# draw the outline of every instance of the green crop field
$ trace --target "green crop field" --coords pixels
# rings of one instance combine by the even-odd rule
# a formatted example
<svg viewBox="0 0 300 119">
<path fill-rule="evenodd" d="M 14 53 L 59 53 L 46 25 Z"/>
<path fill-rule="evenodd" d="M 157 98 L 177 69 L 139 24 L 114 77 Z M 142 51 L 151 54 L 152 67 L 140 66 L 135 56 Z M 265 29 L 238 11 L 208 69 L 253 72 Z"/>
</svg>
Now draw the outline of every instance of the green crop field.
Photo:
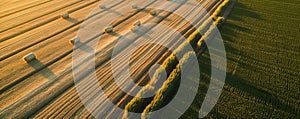
<svg viewBox="0 0 300 119">
<path fill-rule="evenodd" d="M 217 104 L 213 110 L 207 117 L 219 118 L 223 117 L 240 118 L 300 118 L 300 30 L 300 5 L 299 0 L 239 0 L 221 31 L 225 45 L 227 56 L 227 74 L 226 83 Z M 197 117 L 199 109 L 204 98 L 209 83 L 210 73 L 210 61 L 208 51 L 200 57 L 201 81 L 197 96 L 192 105 L 181 118 Z"/>
</svg>

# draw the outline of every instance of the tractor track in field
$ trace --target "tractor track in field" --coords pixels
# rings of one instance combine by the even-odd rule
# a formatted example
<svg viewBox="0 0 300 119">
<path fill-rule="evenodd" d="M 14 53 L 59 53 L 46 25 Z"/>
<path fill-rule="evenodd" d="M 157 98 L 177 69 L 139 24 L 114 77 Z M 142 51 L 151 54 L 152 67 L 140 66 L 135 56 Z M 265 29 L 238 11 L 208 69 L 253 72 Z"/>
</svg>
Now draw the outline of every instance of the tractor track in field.
<svg viewBox="0 0 300 119">
<path fill-rule="evenodd" d="M 5 41 L 13 38 L 32 30 L 42 26 L 59 19 L 62 16 L 60 15 L 56 15 L 52 16 L 53 12 L 52 14 L 49 14 L 49 15 L 37 18 L 34 20 L 30 22 L 26 22 L 26 24 L 24 24 L 14 27 L 8 31 L 0 33 L 2 36 L 0 38 L 1 39 L 0 42 L 4 42 Z M 74 5 L 72 9 L 67 11 L 70 15 L 71 14 L 76 11 L 84 8 L 85 7 L 90 7 L 88 6 L 95 4 L 93 3 L 97 3 L 97 1 L 92 1 L 82 5 L 80 4 Z M 50 16 L 53 18 L 48 18 L 45 20 L 43 20 L 44 17 L 47 17 Z M 71 9 L 67 7 L 59 11 L 62 11 L 66 9 Z M 10 56 L 6 56 L 1 58 L 1 59 L 5 59 L 5 57 L 7 58 Z M 13 31 L 15 32 L 10 32 Z M 57 10 L 56 12 L 58 12 Z M 40 18 L 41 20 L 39 20 Z M 43 21 L 41 21 L 42 19 Z M 77 6 L 78 5 L 80 6 Z M 28 25 L 29 24 L 31 25 Z"/>
<path fill-rule="evenodd" d="M 79 101 L 79 104 L 75 105 L 77 106 L 81 106 L 79 107 L 84 108 L 82 104 L 81 105 Z M 165 59 L 163 58 L 158 61 L 159 62 L 161 62 Z M 60 107 L 56 105 L 54 106 L 52 106 L 49 108 L 54 107 Z M 69 94 L 72 96 L 70 97 L 74 96 L 74 94 Z M 167 54 L 169 53 L 165 54 L 166 56 L 165 57 L 169 56 Z M 47 110 L 49 109 L 44 109 Z M 107 79 L 106 77 L 105 79 Z M 124 95 L 123 93 L 122 95 Z M 75 96 L 74 98 L 76 98 Z M 106 73 L 107 73 L 107 72 L 106 71 Z M 140 76 L 139 75 L 139 77 L 140 77 Z M 73 88 L 73 90 L 74 90 L 74 89 Z M 63 95 L 63 97 L 64 97 L 64 96 Z M 121 95 L 121 97 L 122 97 L 122 96 Z M 77 96 L 77 98 L 78 98 L 78 97 Z M 69 99 L 69 98 L 68 97 L 68 99 Z M 72 98 L 72 100 L 73 100 L 73 99 Z M 64 103 L 63 102 L 63 104 L 64 104 Z M 73 108 L 72 107 L 72 109 L 73 109 Z M 64 112 L 65 112 L 65 111 L 64 110 Z M 68 111 L 67 110 L 67 112 L 68 112 Z"/>
<path fill-rule="evenodd" d="M 5 24 L 1 30 L 0 33 L 4 32 L 13 28 L 30 22 L 33 21 L 38 18 L 50 15 L 50 16 L 54 14 L 52 13 L 58 12 L 65 9 L 66 8 L 70 7 L 73 5 L 79 4 L 79 3 L 84 1 L 79 0 L 74 0 L 66 2 L 62 0 L 62 1 L 56 3 L 56 2 L 50 5 L 44 6 L 46 7 L 40 7 L 42 8 L 32 10 L 32 12 L 28 11 L 27 13 L 24 13 L 18 16 L 11 16 L 11 18 L 2 18 L 0 22 L 1 24 Z M 47 8 L 53 8 L 49 10 Z M 3 41 L 5 40 L 1 40 L 1 42 Z M 32 13 L 33 11 L 34 13 L 34 14 Z M 34 16 L 31 16 L 32 15 Z"/>
<path fill-rule="evenodd" d="M 15 14 L 22 11 L 27 10 L 31 8 L 33 8 L 47 3 L 51 1 L 52 0 L 44 0 L 46 1 L 35 0 L 37 1 L 31 0 L 32 3 L 28 3 L 24 4 L 24 2 L 20 3 L 13 4 L 9 4 L 9 5 L 5 7 L 10 7 L 14 6 L 13 8 L 7 9 L 3 8 L 6 10 L 1 10 L 0 13 L 1 14 L 0 17 L 1 18 L 11 15 Z M 2 2 L 6 2 L 8 1 L 4 1 Z"/>
</svg>

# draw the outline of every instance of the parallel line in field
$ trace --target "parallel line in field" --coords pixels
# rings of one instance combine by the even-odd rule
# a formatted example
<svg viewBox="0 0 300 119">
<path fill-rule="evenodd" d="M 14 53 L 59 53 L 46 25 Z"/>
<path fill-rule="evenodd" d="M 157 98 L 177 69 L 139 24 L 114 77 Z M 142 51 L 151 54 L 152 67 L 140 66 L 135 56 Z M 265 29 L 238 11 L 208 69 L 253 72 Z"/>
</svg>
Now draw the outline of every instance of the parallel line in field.
<svg viewBox="0 0 300 119">
<path fill-rule="evenodd" d="M 61 76 L 65 75 L 63 74 L 64 75 L 59 75 Z M 96 37 L 98 37 L 97 35 Z M 132 16 L 132 15 L 131 14 L 131 16 Z M 50 83 L 50 85 L 51 85 L 51 84 Z"/>
<path fill-rule="evenodd" d="M 117 106 L 122 107 L 120 108 L 124 108 L 125 107 L 125 103 L 129 103 L 127 102 L 130 101 L 132 98 L 132 96 L 128 95 L 129 94 L 123 92 L 122 97 L 124 98 L 122 98 L 118 101 Z M 212 8 L 208 8 L 209 12 L 207 13 L 213 13 L 213 12 L 217 7 L 220 3 L 221 5 L 221 1 L 217 1 L 217 3 L 215 3 L 215 4 Z M 184 30 L 187 31 L 182 33 L 187 33 L 187 36 L 193 32 L 194 32 L 194 29 L 190 29 L 189 27 L 193 27 L 192 25 L 191 25 Z M 201 18 L 201 21 L 195 24 L 197 25 L 195 26 L 194 27 L 199 27 L 201 24 L 202 23 L 206 20 Z M 142 84 L 142 82 L 146 77 L 145 75 L 137 84 Z M 110 112 L 110 115 L 114 115 L 113 114 L 115 110 L 114 108 L 113 111 Z M 157 63 L 165 61 L 163 60 L 158 60 L 158 62 Z M 131 90 L 133 91 L 133 90 L 135 87 Z M 196 21 L 198 21 L 197 19 Z"/>
<path fill-rule="evenodd" d="M 63 26 L 64 28 L 52 34 L 46 36 L 38 40 L 37 41 L 30 44 L 17 49 L 15 51 L 11 52 L 8 54 L 6 54 L 0 58 L 0 60 L 4 60 L 21 52 L 24 50 L 25 50 L 36 45 L 48 40 L 49 39 L 59 34 L 60 34 L 69 29 L 79 25 L 85 21 L 86 20 L 88 20 L 104 12 L 101 12 L 103 11 L 96 13 L 93 15 L 87 18 L 81 20 L 76 23 L 74 23 L 66 27 Z M 118 5 L 118 4 L 115 5 L 111 7 L 114 7 Z M 118 3 L 120 4 L 123 2 Z"/>
<path fill-rule="evenodd" d="M 101 64 L 101 63 L 100 63 Z M 101 65 L 100 65 L 101 66 Z"/>
<path fill-rule="evenodd" d="M 11 87 L 19 83 L 27 78 L 43 69 L 59 60 L 63 58 L 69 54 L 73 52 L 73 49 L 71 49 L 67 51 L 63 51 L 63 53 L 56 58 L 50 61 L 41 67 L 31 72 L 26 74 L 22 77 L 14 81 L 10 82 L 10 84 L 6 84 L 2 85 L 2 89 L 1 87 L 0 92 L 1 93 L 7 90 Z M 91 18 L 101 14 L 104 12 L 100 12 L 96 14 L 87 18 L 78 22 L 78 23 L 73 24 L 63 29 L 58 32 L 44 38 L 28 46 L 27 46 L 21 50 L 16 50 L 20 52 L 26 49 L 36 45 L 53 37 L 66 31 L 71 28 L 75 27 L 79 28 L 80 23 L 84 22 L 86 20 L 91 19 Z M 115 7 L 122 3 L 121 1 L 120 3 L 118 3 L 111 7 Z M 89 43 L 88 42 L 81 44 L 83 45 L 87 43 Z M 95 38 L 98 37 L 97 35 Z M 59 39 L 62 40 L 64 39 Z"/>
<path fill-rule="evenodd" d="M 0 31 L 0 33 L 7 31 L 15 27 L 19 26 L 28 22 L 30 22 L 40 17 L 46 16 L 47 15 L 51 15 L 51 13 L 53 13 L 63 9 L 79 3 L 84 1 L 78 0 L 80 1 L 76 1 L 69 3 L 71 4 L 67 4 L 58 8 L 58 9 L 53 10 L 49 12 L 47 12 L 41 15 L 39 15 L 33 18 L 30 18 L 26 20 L 22 20 L 21 22 L 17 23 L 13 22 L 16 24 L 14 25 L 9 25 L 8 23 L 9 27 L 7 28 L 5 28 Z M 0 42 L 2 42 L 6 40 L 2 40 L 1 38 Z M 17 19 L 20 20 L 22 19 Z M 3 24 L 2 22 L 1 24 Z"/>
<path fill-rule="evenodd" d="M 46 0 L 48 1 L 44 1 L 40 3 L 34 4 L 30 3 L 30 5 L 19 9 L 15 9 L 15 8 L 3 11 L 0 12 L 2 13 L 3 12 L 2 16 L 1 14 L 0 17 L 1 18 L 5 17 L 11 15 L 12 15 L 19 12 L 32 8 L 36 7 L 37 6 L 41 6 L 39 5 L 45 4 L 51 1 L 52 0 Z"/>
<path fill-rule="evenodd" d="M 47 66 L 45 67 L 47 67 L 59 60 L 63 58 L 65 57 L 63 56 L 66 56 L 70 54 L 71 54 L 72 50 L 71 52 L 67 52 L 63 55 L 62 56 L 64 57 L 59 57 L 57 61 L 56 59 L 55 62 L 51 62 L 48 66 L 48 63 Z M 38 71 L 40 71 L 39 69 Z M 43 69 L 43 68 L 42 67 L 42 69 Z M 71 84 L 71 86 L 72 86 L 72 85 Z M 63 91 L 62 90 L 62 92 L 63 92 Z"/>
<path fill-rule="evenodd" d="M 57 15 L 53 17 L 46 20 L 42 21 L 37 24 L 29 26 L 29 27 L 19 31 L 15 33 L 9 35 L 2 38 L 1 38 L 0 42 L 2 42 L 10 39 L 29 31 L 42 26 L 49 23 L 54 21 L 60 18 L 61 16 L 62 15 Z M 76 12 L 76 11 L 89 6 L 90 5 L 91 5 L 97 2 L 98 1 L 93 1 L 88 3 L 73 9 L 69 10 L 68 13 L 70 14 L 74 12 Z M 18 27 L 13 28 L 15 29 Z M 24 24 L 21 25 L 24 26 Z"/>
</svg>

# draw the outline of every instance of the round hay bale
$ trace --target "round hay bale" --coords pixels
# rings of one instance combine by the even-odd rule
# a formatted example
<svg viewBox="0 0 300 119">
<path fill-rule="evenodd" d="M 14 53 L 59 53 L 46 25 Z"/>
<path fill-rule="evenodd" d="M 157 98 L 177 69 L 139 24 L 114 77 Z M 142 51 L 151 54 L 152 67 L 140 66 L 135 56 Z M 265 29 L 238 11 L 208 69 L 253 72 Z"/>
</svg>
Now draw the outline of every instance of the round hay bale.
<svg viewBox="0 0 300 119">
<path fill-rule="evenodd" d="M 77 35 L 76 37 L 75 37 L 71 39 L 70 38 L 70 43 L 73 45 L 81 40 L 80 39 Z"/>
<path fill-rule="evenodd" d="M 28 63 L 34 60 L 36 60 L 36 55 L 32 52 L 28 54 L 23 57 L 23 60 Z"/>
<path fill-rule="evenodd" d="M 138 31 L 139 27 L 140 26 L 133 26 L 131 29 L 132 32 L 134 32 Z"/>
<path fill-rule="evenodd" d="M 135 22 L 134 25 L 135 26 L 141 26 L 141 22 L 139 20 Z"/>
<path fill-rule="evenodd" d="M 132 7 L 134 9 L 138 9 L 138 5 L 137 4 L 133 4 Z"/>
<path fill-rule="evenodd" d="M 69 18 L 69 13 L 67 12 L 61 15 L 61 17 L 65 19 Z"/>
<path fill-rule="evenodd" d="M 150 13 L 152 16 L 156 16 L 157 14 L 157 10 L 151 10 Z"/>
<path fill-rule="evenodd" d="M 109 33 L 113 31 L 113 27 L 111 26 L 110 26 L 106 28 L 105 31 L 107 33 Z"/>
<path fill-rule="evenodd" d="M 105 9 L 107 7 L 103 4 L 102 3 L 99 7 L 102 9 Z"/>
</svg>

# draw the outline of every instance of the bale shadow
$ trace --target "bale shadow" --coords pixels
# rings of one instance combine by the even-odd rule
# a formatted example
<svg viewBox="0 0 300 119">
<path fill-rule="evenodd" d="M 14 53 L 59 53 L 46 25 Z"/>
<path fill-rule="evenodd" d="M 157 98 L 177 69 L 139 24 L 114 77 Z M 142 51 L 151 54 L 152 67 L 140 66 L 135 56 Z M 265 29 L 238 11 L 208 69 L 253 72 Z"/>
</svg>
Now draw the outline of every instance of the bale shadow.
<svg viewBox="0 0 300 119">
<path fill-rule="evenodd" d="M 44 65 L 46 64 L 44 64 L 38 60 L 34 60 L 28 63 L 28 64 L 36 70 L 40 74 L 44 77 L 48 79 L 54 79 L 56 77 L 54 73 L 47 67 Z"/>
<path fill-rule="evenodd" d="M 103 9 L 108 12 L 113 13 L 119 16 L 123 16 L 123 14 L 115 10 L 108 8 Z"/>
<path fill-rule="evenodd" d="M 85 52 L 89 53 L 93 53 L 94 51 L 94 49 L 86 44 L 87 43 L 83 43 L 79 41 L 77 43 L 76 41 L 76 46 L 79 46 L 79 49 Z"/>
<path fill-rule="evenodd" d="M 70 18 L 65 19 L 68 21 L 74 23 L 78 23 L 79 21 L 77 19 L 69 17 Z"/>
</svg>

